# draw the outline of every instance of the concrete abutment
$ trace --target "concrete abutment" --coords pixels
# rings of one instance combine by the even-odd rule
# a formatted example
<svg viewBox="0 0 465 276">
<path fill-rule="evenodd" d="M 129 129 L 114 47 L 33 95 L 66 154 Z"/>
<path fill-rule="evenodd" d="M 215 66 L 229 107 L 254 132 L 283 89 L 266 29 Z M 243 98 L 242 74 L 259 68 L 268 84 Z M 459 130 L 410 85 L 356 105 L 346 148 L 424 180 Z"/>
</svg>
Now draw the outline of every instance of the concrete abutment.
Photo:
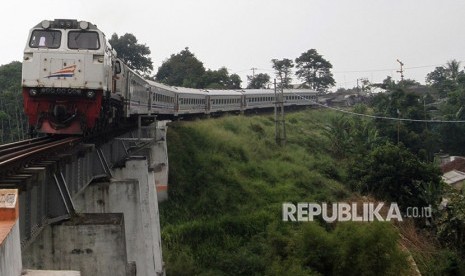
<svg viewBox="0 0 465 276">
<path fill-rule="evenodd" d="M 100 173 L 82 189 L 71 189 L 72 204 L 76 213 L 72 218 L 45 226 L 37 238 L 24 249 L 22 254 L 23 268 L 47 270 L 69 270 L 78 271 L 83 275 L 123 275 L 127 276 L 140 275 L 165 275 L 162 253 L 161 231 L 159 219 L 158 202 L 167 199 L 168 169 L 168 156 L 166 144 L 166 122 L 156 122 L 156 127 L 146 127 L 142 137 L 133 134 L 123 137 L 119 137 L 104 145 L 98 146 L 88 152 L 95 157 L 90 159 L 92 170 Z M 75 158 L 79 164 L 78 171 L 83 167 L 81 159 L 89 159 L 87 155 Z M 70 175 L 64 174 L 64 179 L 70 179 Z M 108 177 L 102 177 L 102 172 L 106 172 Z M 102 163 L 102 169 L 94 168 Z M 73 173 L 77 170 L 67 169 Z"/>
</svg>

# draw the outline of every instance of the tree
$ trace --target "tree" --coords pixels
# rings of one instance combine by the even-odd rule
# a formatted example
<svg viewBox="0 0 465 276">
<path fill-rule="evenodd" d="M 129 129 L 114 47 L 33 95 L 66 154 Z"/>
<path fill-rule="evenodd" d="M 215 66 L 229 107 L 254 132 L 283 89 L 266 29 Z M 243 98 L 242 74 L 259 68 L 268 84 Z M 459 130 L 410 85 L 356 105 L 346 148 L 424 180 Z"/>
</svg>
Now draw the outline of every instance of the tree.
<svg viewBox="0 0 465 276">
<path fill-rule="evenodd" d="M 464 86 L 465 82 L 465 72 L 460 70 L 460 62 L 455 60 L 450 60 L 444 68 L 444 66 L 436 67 L 434 71 L 427 74 L 426 82 L 438 91 L 440 97 L 445 98 L 449 94 Z"/>
<path fill-rule="evenodd" d="M 20 140 L 25 138 L 27 120 L 23 111 L 23 104 L 21 90 L 21 75 L 22 63 L 15 61 L 1 66 L 0 67 L 0 120 L 1 134 L 0 141 L 6 143 Z"/>
<path fill-rule="evenodd" d="M 116 51 L 118 57 L 124 61 L 129 67 L 143 74 L 149 74 L 153 68 L 153 64 L 151 58 L 147 56 L 151 53 L 149 48 L 144 44 L 139 44 L 137 39 L 132 33 L 127 33 L 119 38 L 115 32 L 110 39 L 109 42 Z"/>
<path fill-rule="evenodd" d="M 304 81 L 304 85 L 309 87 L 320 92 L 326 91 L 326 89 L 335 85 L 335 81 L 332 74 L 330 70 L 332 67 L 331 63 L 325 59 L 314 49 L 311 49 L 306 52 L 302 53 L 301 56 L 295 59 L 297 69 L 296 74 L 298 78 Z"/>
<path fill-rule="evenodd" d="M 428 206 L 430 203 L 433 207 L 439 204 L 441 194 L 436 192 L 436 197 L 432 198 L 426 191 L 425 187 L 430 186 L 430 190 L 441 191 L 441 184 L 440 171 L 434 164 L 421 161 L 421 160 L 402 145 L 396 145 L 388 143 L 376 148 L 363 158 L 354 163 L 349 170 L 350 178 L 357 182 L 353 186 L 358 188 L 361 192 L 374 195 L 379 199 L 398 203 L 400 207 L 404 208 L 410 206 Z"/>
<path fill-rule="evenodd" d="M 229 75 L 227 68 L 223 67 L 218 70 L 212 71 L 214 70 L 207 70 L 203 76 L 202 81 L 202 88 L 213 89 L 240 89 L 241 80 L 239 76 L 236 74 Z"/>
<path fill-rule="evenodd" d="M 239 75 L 235 74 L 230 75 L 226 67 L 223 67 L 217 70 L 206 70 L 202 62 L 198 60 L 192 52 L 187 47 L 178 54 L 173 54 L 170 58 L 163 62 L 155 76 L 155 80 L 169 85 L 176 86 L 207 89 L 239 89 L 242 81 Z"/>
<path fill-rule="evenodd" d="M 456 83 L 459 75 L 460 73 L 460 62 L 454 59 L 448 62 L 447 63 L 447 71 L 450 78 L 450 79 Z"/>
<path fill-rule="evenodd" d="M 247 87 L 249 89 L 262 89 L 266 88 L 267 84 L 269 84 L 270 80 L 270 76 L 268 74 L 262 73 L 260 73 L 254 76 L 247 76 L 249 83 Z"/>
<path fill-rule="evenodd" d="M 241 89 L 241 85 L 242 81 L 239 75 L 235 74 L 231 74 L 230 77 L 229 89 Z"/>
<path fill-rule="evenodd" d="M 271 60 L 273 69 L 275 69 L 276 76 L 277 76 L 280 81 L 282 89 L 283 88 L 289 88 L 291 85 L 291 78 L 290 76 L 292 72 L 291 70 L 294 66 L 293 61 L 289 59 L 285 58 L 281 60 L 273 59 Z"/>
<path fill-rule="evenodd" d="M 163 62 L 163 63 L 158 69 L 158 71 L 155 77 L 156 80 L 169 85 L 186 87 L 199 88 L 203 87 L 203 78 L 206 71 L 202 62 L 198 60 L 192 52 L 187 47 L 178 54 L 172 54 L 170 58 Z"/>
<path fill-rule="evenodd" d="M 444 186 L 444 192 L 448 199 L 446 207 L 439 214 L 436 227 L 438 232 L 438 236 L 441 242 L 442 242 L 449 247 L 453 248 L 457 248 L 459 252 L 465 255 L 465 248 L 464 244 L 465 240 L 465 196 L 459 193 L 449 186 Z"/>
</svg>

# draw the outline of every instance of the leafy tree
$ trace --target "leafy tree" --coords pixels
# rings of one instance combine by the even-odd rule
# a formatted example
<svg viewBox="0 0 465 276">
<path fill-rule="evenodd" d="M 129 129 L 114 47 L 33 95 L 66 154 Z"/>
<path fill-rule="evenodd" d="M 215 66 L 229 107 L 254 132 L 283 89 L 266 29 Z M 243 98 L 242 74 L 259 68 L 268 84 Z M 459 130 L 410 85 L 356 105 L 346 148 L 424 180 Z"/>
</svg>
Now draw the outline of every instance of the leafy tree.
<svg viewBox="0 0 465 276">
<path fill-rule="evenodd" d="M 222 89 L 226 89 L 229 85 L 229 74 L 226 68 L 224 67 L 218 70 L 214 71 L 210 70 L 207 70 L 203 76 L 203 80 L 202 80 L 204 88 Z"/>
<path fill-rule="evenodd" d="M 22 67 L 22 63 L 17 61 L 12 61 L 14 62 L 0 66 L 0 87 L 1 91 L 8 90 L 20 90 L 21 88 L 21 79 Z"/>
<path fill-rule="evenodd" d="M 232 74 L 230 75 L 230 79 L 229 88 L 232 89 L 240 89 L 242 81 L 239 75 L 237 74 Z"/>
<path fill-rule="evenodd" d="M 352 146 L 353 142 L 352 132 L 352 128 L 349 117 L 344 116 L 340 116 L 331 118 L 329 122 L 323 130 L 323 134 L 330 140 L 331 152 L 338 158 L 343 158 L 352 152 L 353 148 Z"/>
<path fill-rule="evenodd" d="M 247 87 L 249 89 L 263 89 L 267 87 L 267 86 L 270 82 L 270 77 L 268 74 L 262 73 L 260 73 L 254 76 L 247 76 L 249 83 Z"/>
<path fill-rule="evenodd" d="M 385 137 L 393 143 L 401 142 L 413 152 L 420 154 L 426 160 L 430 159 L 439 147 L 438 142 L 439 138 L 432 130 L 433 125 L 421 122 L 405 121 L 378 119 L 376 125 L 380 135 Z M 427 97 L 423 98 L 418 95 L 408 91 L 408 87 L 403 86 L 400 84 L 391 84 L 392 86 L 387 93 L 378 93 L 371 101 L 371 106 L 375 114 L 379 116 L 394 118 L 415 119 L 419 120 L 430 119 L 430 115 L 425 107 Z"/>
<path fill-rule="evenodd" d="M 202 81 L 202 88 L 217 89 L 240 89 L 240 83 L 242 82 L 240 78 L 237 74 L 229 75 L 227 68 L 223 67 L 215 71 L 211 70 L 207 70 L 203 76 Z"/>
<path fill-rule="evenodd" d="M 406 253 L 402 252 L 398 245 L 399 235 L 395 229 L 387 223 L 377 222 L 361 225 L 352 222 L 339 225 L 335 230 L 334 235 L 337 241 L 336 252 L 338 261 L 334 261 L 334 268 L 333 275 L 406 275 L 409 266 Z"/>
<path fill-rule="evenodd" d="M 137 39 L 132 33 L 127 33 L 120 38 L 115 32 L 110 39 L 109 42 L 116 51 L 118 57 L 124 61 L 129 67 L 143 74 L 149 74 L 151 70 L 153 70 L 152 60 L 148 56 L 151 52 L 149 48 L 144 44 L 139 44 Z"/>
<path fill-rule="evenodd" d="M 387 90 L 392 90 L 396 88 L 397 86 L 395 82 L 392 78 L 391 76 L 387 76 L 386 79 L 383 80 L 382 83 L 379 83 L 371 84 L 371 86 L 376 87 L 378 87 Z"/>
<path fill-rule="evenodd" d="M 223 67 L 217 70 L 206 70 L 202 62 L 198 60 L 192 52 L 187 47 L 178 54 L 173 54 L 170 58 L 163 62 L 155 76 L 155 80 L 169 85 L 176 86 L 196 88 L 221 89 L 240 89 L 242 80 L 241 80 L 239 75 L 235 74 L 229 75 L 227 68 Z"/>
<path fill-rule="evenodd" d="M 349 117 L 343 115 L 341 116 L 329 118 L 329 123 L 324 126 L 323 133 L 329 140 L 330 150 L 333 155 L 337 158 L 355 157 L 363 156 L 380 144 L 384 139 L 380 137 L 379 132 L 372 120 L 368 120 L 357 117 Z M 366 113 L 366 106 L 362 105 L 356 105 L 353 112 L 360 113 Z"/>
<path fill-rule="evenodd" d="M 448 186 L 444 186 L 444 191 L 447 196 L 448 200 L 446 208 L 439 213 L 439 217 L 437 221 L 437 225 L 438 235 L 441 241 L 446 245 L 452 248 L 456 248 L 459 252 L 465 255 L 465 245 L 464 247 L 465 239 L 465 195 L 458 193 Z"/>
<path fill-rule="evenodd" d="M 335 85 L 335 81 L 331 72 L 332 64 L 321 56 L 315 49 L 311 49 L 306 52 L 302 53 L 301 56 L 295 59 L 297 69 L 296 74 L 299 79 L 303 80 L 305 85 L 315 90 L 322 92 L 331 87 Z"/>
<path fill-rule="evenodd" d="M 168 60 L 164 61 L 162 65 L 158 69 L 158 71 L 155 77 L 156 80 L 169 85 L 185 87 L 200 88 L 202 87 L 204 83 L 202 79 L 206 71 L 202 62 L 198 60 L 192 52 L 187 47 L 178 54 L 172 54 Z"/>
<path fill-rule="evenodd" d="M 21 88 L 21 79 L 22 63 L 15 61 L 8 64 L 0 66 L 0 143 L 6 143 L 24 139 L 25 137 L 27 126 L 27 120 L 23 111 Z"/>
<path fill-rule="evenodd" d="M 440 97 L 443 98 L 447 96 L 451 93 L 464 86 L 465 82 L 465 72 L 460 70 L 460 62 L 455 60 L 451 60 L 444 66 L 436 67 L 434 71 L 428 74 L 427 73 L 426 82 L 438 91 Z"/>
<path fill-rule="evenodd" d="M 400 87 L 408 88 L 413 86 L 417 86 L 421 84 L 420 83 L 412 79 L 404 79 L 400 81 L 399 82 L 397 86 Z"/>
<path fill-rule="evenodd" d="M 447 63 L 447 71 L 449 76 L 452 81 L 456 83 L 458 79 L 460 73 L 460 62 L 456 60 L 452 60 L 448 62 Z"/>
<path fill-rule="evenodd" d="M 290 76 L 292 72 L 292 68 L 294 67 L 293 61 L 289 59 L 285 58 L 281 60 L 276 59 L 272 59 L 272 66 L 275 71 L 276 75 L 280 81 L 280 85 L 284 88 L 289 88 L 291 85 L 291 78 Z"/>
<path fill-rule="evenodd" d="M 400 207 L 415 206 L 437 206 L 441 194 L 436 192 L 436 196 L 432 198 L 430 194 L 426 194 L 425 186 L 432 186 L 428 189 L 439 191 L 441 183 L 440 173 L 439 169 L 432 164 L 423 162 L 402 145 L 396 145 L 389 143 L 376 148 L 362 159 L 354 163 L 349 170 L 351 178 L 355 183 L 352 185 L 364 193 L 373 195 L 380 199 L 398 203 Z"/>
</svg>

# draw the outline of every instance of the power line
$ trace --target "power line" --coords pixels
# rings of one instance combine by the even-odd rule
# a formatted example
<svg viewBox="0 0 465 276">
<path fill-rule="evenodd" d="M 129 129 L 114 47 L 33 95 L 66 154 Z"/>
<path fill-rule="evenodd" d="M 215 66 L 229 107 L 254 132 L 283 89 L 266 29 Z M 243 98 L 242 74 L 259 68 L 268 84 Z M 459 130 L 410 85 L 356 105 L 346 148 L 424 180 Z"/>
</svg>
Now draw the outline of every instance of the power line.
<svg viewBox="0 0 465 276">
<path fill-rule="evenodd" d="M 380 119 L 396 121 L 418 122 L 429 123 L 465 123 L 465 120 L 435 120 L 415 119 L 392 117 L 381 116 L 358 113 L 341 109 L 333 107 L 328 106 L 317 102 L 306 98 L 298 94 L 299 93 L 290 92 L 290 93 L 295 95 L 304 100 L 319 106 L 322 107 L 339 112 L 351 115 L 370 118 L 373 119 Z"/>
<path fill-rule="evenodd" d="M 380 72 L 384 72 L 395 71 L 398 69 L 394 68 L 386 68 L 384 69 L 375 69 L 357 70 L 337 71 L 333 72 L 333 74 L 356 73 L 361 73 Z M 437 64 L 425 65 L 408 67 L 404 67 L 405 70 L 416 69 L 432 67 L 445 66 L 446 64 L 447 63 L 443 63 L 441 64 Z M 465 62 L 463 61 L 458 61 L 461 62 Z"/>
</svg>

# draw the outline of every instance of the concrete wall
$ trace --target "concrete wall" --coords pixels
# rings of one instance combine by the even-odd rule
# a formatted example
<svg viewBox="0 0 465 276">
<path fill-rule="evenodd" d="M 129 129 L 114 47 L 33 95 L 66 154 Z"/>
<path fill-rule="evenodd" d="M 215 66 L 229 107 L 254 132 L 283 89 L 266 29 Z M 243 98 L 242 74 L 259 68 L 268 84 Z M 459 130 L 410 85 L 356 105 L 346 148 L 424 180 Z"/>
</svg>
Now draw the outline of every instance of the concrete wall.
<svg viewBox="0 0 465 276">
<path fill-rule="evenodd" d="M 157 196 L 158 202 L 162 202 L 168 199 L 168 172 L 169 168 L 168 157 L 167 143 L 166 138 L 167 125 L 166 125 L 168 121 L 158 121 L 157 124 L 155 138 L 156 136 L 156 143 L 151 147 L 150 156 L 150 161 L 149 168 L 153 169 L 154 173 Z"/>
<path fill-rule="evenodd" d="M 80 212 L 93 213 L 104 213 L 108 212 L 117 213 L 123 213 L 125 220 L 126 243 L 128 262 L 135 262 L 136 267 L 139 275 L 151 275 L 144 264 L 146 263 L 145 258 L 146 254 L 141 215 L 139 194 L 139 184 L 137 180 L 123 180 L 119 181 L 115 180 L 110 183 L 106 182 L 100 183 L 92 183 L 75 201 L 75 206 Z M 151 271 L 153 275 L 155 271 Z"/>
<path fill-rule="evenodd" d="M 0 275 L 5 276 L 17 276 L 21 275 L 22 267 L 21 254 L 20 241 L 19 224 L 14 222 L 13 228 L 11 228 L 8 234 L 0 245 Z"/>
<path fill-rule="evenodd" d="M 0 276 L 17 276 L 21 275 L 22 267 L 21 253 L 20 236 L 18 216 L 19 212 L 18 193 L 17 189 L 1 189 L 0 192 Z"/>
<path fill-rule="evenodd" d="M 138 248 L 138 250 L 143 250 L 136 253 L 144 255 L 145 259 L 145 263 L 141 265 L 145 265 L 148 275 L 162 275 L 164 272 L 162 257 L 161 236 L 157 195 L 155 186 L 154 171 L 148 171 L 147 159 L 134 157 L 132 159 L 127 161 L 125 167 L 113 171 L 114 179 L 137 179 L 139 186 L 139 206 L 142 229 L 142 237 L 138 237 L 144 244 L 144 248 Z M 138 262 L 137 267 L 141 266 Z"/>
<path fill-rule="evenodd" d="M 113 171 L 114 178 L 111 182 L 97 183 L 91 184 L 83 193 L 76 197 L 74 201 L 76 208 L 79 212 L 92 213 L 120 213 L 124 214 L 128 262 L 134 262 L 137 270 L 137 275 L 163 275 L 163 270 L 160 229 L 157 196 L 154 183 L 154 173 L 148 171 L 148 165 L 145 157 L 134 157 L 126 162 L 126 167 Z"/>
<path fill-rule="evenodd" d="M 64 223 L 48 226 L 44 229 L 34 243 L 28 248 L 23 256 L 23 260 L 25 267 L 33 269 L 66 270 L 80 271 L 82 276 L 106 275 L 111 276 L 127 276 L 128 264 L 127 259 L 123 214 L 80 214 L 71 220 Z"/>
<path fill-rule="evenodd" d="M 145 143 L 139 143 L 132 137 L 115 139 L 110 146 L 103 147 L 95 158 L 95 166 L 105 164 L 104 169 L 98 170 L 102 176 L 106 173 L 112 178 L 110 182 L 102 183 L 92 183 L 82 190 L 73 189 L 72 200 L 78 215 L 69 222 L 47 226 L 33 243 L 23 254 L 23 261 L 26 267 L 32 269 L 65 269 L 80 270 L 83 275 L 125 275 L 123 271 L 128 275 L 147 275 L 164 275 L 164 265 L 162 259 L 161 239 L 157 190 L 161 197 L 167 198 L 168 160 L 166 141 L 166 122 L 157 122 L 157 127 L 145 129 L 144 137 L 151 137 L 156 139 L 143 138 Z M 108 220 L 114 213 L 121 216 L 121 225 L 109 224 L 99 221 L 79 222 L 82 217 L 89 217 L 90 213 L 99 214 L 102 221 Z M 145 155 L 138 157 L 130 157 L 129 160 L 117 159 L 125 156 L 126 151 Z M 76 175 L 71 172 L 71 178 L 65 177 L 68 186 L 72 184 Z M 107 168 L 113 165 L 124 167 L 111 170 L 111 176 Z M 93 171 L 91 168 L 78 166 L 78 170 Z M 88 265 L 93 261 L 97 265 Z M 106 266 L 110 270 L 103 270 Z M 124 248 L 124 257 L 121 252 Z M 113 148 L 118 147 L 118 152 Z"/>
</svg>

